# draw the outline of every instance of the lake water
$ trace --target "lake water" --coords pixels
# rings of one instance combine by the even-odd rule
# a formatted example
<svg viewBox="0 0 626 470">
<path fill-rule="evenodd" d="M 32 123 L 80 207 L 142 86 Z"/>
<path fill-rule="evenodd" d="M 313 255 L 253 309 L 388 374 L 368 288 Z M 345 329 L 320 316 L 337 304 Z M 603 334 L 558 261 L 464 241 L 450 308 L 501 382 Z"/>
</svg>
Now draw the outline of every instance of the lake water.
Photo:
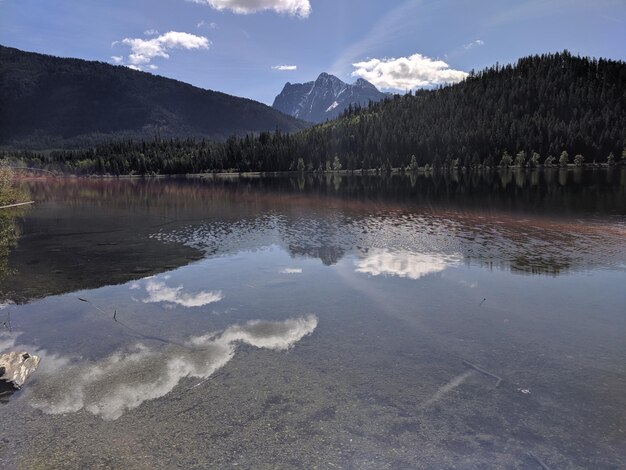
<svg viewBox="0 0 626 470">
<path fill-rule="evenodd" d="M 0 255 L 0 350 L 23 350 L 42 356 L 41 366 L 22 390 L 0 403 L 0 467 L 5 468 L 170 468 L 174 467 L 337 468 L 542 468 L 624 468 L 626 453 L 626 168 L 620 170 L 466 173 L 446 175 L 253 177 L 128 180 L 49 179 L 23 183 L 37 204 L 28 209 L 0 214 L 4 240 Z"/>
</svg>

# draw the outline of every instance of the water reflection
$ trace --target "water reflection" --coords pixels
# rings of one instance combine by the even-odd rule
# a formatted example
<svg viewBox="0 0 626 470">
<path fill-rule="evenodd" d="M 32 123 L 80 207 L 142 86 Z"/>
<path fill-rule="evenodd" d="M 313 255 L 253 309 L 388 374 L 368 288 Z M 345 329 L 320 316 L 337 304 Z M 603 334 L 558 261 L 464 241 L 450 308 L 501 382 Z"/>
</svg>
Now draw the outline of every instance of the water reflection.
<svg viewBox="0 0 626 470">
<path fill-rule="evenodd" d="M 0 332 L 0 352 L 2 352 L 6 351 L 14 346 L 16 341 L 16 335 L 12 333 L 8 332 Z"/>
<path fill-rule="evenodd" d="M 0 335 L 0 346 L 23 348 L 43 357 L 42 365 L 27 388 L 0 410 L 0 467 L 67 466 L 89 468 L 104 462 L 113 467 L 330 467 L 440 467 L 530 466 L 525 453 L 540 455 L 551 467 L 618 468 L 621 461 L 625 404 L 623 294 L 625 257 L 625 190 L 616 174 L 600 171 L 568 176 L 561 187 L 557 168 L 551 172 L 503 172 L 379 178 L 338 176 L 216 180 L 72 181 L 34 185 L 33 195 L 40 203 L 17 223 L 24 234 L 8 258 L 15 275 L 0 285 L 0 301 L 16 293 L 45 300 L 9 306 L 19 336 Z M 463 365 L 464 359 L 504 379 L 496 390 L 492 379 Z M 48 296 L 89 285 L 108 286 L 74 295 Z M 320 316 L 292 317 L 296 305 Z M 219 298 L 219 304 L 203 309 L 190 308 Z M 57 353 L 56 357 L 38 352 L 44 348 Z M 193 264 L 191 254 L 206 258 Z M 273 352 L 295 346 L 289 354 Z"/>
<path fill-rule="evenodd" d="M 368 274 L 373 276 L 388 275 L 416 280 L 429 274 L 441 272 L 450 265 L 457 264 L 461 257 L 435 255 L 431 254 L 413 253 L 406 251 L 391 252 L 379 249 L 374 249 L 363 258 L 355 262 L 356 266 L 356 272 Z"/>
<path fill-rule="evenodd" d="M 23 214 L 24 209 L 13 209 L 9 210 L 0 210 L 0 280 L 7 277 L 11 271 L 8 260 L 11 250 L 15 247 L 20 236 L 20 232 L 17 221 L 17 216 Z"/>
<path fill-rule="evenodd" d="M 165 303 L 171 305 L 178 305 L 189 308 L 202 306 L 221 301 L 223 297 L 222 291 L 202 291 L 195 293 L 184 292 L 182 285 L 175 287 L 169 287 L 164 282 L 153 279 L 149 279 L 145 281 L 145 289 L 149 296 L 141 301 L 145 303 Z M 132 284 L 131 288 L 136 288 L 137 284 Z"/>
<path fill-rule="evenodd" d="M 83 409 L 106 420 L 116 420 L 126 412 L 136 408 L 146 401 L 163 397 L 169 393 L 185 378 L 207 379 L 234 357 L 238 343 L 245 344 L 258 348 L 283 351 L 292 347 L 305 336 L 312 334 L 317 326 L 317 317 L 313 314 L 280 322 L 250 321 L 242 325 L 233 325 L 221 332 L 189 338 L 185 347 L 168 347 L 164 349 L 156 349 L 140 344 L 95 363 L 81 363 L 62 369 L 40 381 L 33 389 L 30 399 L 33 406 L 49 414 L 62 414 L 76 412 Z"/>
<path fill-rule="evenodd" d="M 373 250 L 403 251 L 461 256 L 466 264 L 509 270 L 517 273 L 554 275 L 623 264 L 626 257 L 623 240 L 626 233 L 623 217 L 626 212 L 626 168 L 607 171 L 579 171 L 575 174 L 563 170 L 439 173 L 388 177 L 372 176 L 308 175 L 297 181 L 290 178 L 257 178 L 153 180 L 80 180 L 30 181 L 30 192 L 38 204 L 22 218 L 1 221 L 0 272 L 13 272 L 11 279 L 0 276 L 0 299 L 11 299 L 19 303 L 48 295 L 124 282 L 178 267 L 204 256 L 231 254 L 278 244 L 294 256 L 315 257 L 330 267 L 348 255 L 364 259 Z M 180 300 L 168 285 L 155 288 L 175 300 Z"/>
<path fill-rule="evenodd" d="M 36 381 L 38 377 L 54 374 L 68 366 L 75 357 L 49 352 L 47 349 L 34 345 L 19 341 L 20 337 L 24 334 L 20 331 L 0 332 L 0 353 L 7 352 L 16 350 L 25 351 L 32 355 L 39 357 L 40 361 L 36 371 L 29 379 L 26 388 L 30 387 L 34 380 Z"/>
<path fill-rule="evenodd" d="M 518 217 L 513 214 L 500 213 L 436 212 L 424 213 L 401 212 L 377 216 L 352 212 L 330 216 L 301 215 L 294 219 L 287 217 L 259 217 L 216 230 L 215 224 L 196 223 L 155 233 L 152 238 L 169 243 L 178 243 L 204 250 L 209 255 L 233 254 L 243 250 L 252 250 L 274 245 L 280 245 L 295 257 L 302 256 L 318 258 L 326 265 L 333 265 L 346 256 L 355 256 L 362 260 L 358 267 L 362 272 L 391 274 L 406 269 L 405 277 L 411 277 L 411 269 L 419 276 L 421 269 L 440 268 L 441 257 L 446 262 L 464 262 L 469 265 L 508 270 L 521 274 L 546 274 L 552 276 L 600 267 L 617 267 L 626 260 L 625 227 L 610 221 L 600 219 L 574 220 L 552 220 L 534 217 Z"/>
</svg>

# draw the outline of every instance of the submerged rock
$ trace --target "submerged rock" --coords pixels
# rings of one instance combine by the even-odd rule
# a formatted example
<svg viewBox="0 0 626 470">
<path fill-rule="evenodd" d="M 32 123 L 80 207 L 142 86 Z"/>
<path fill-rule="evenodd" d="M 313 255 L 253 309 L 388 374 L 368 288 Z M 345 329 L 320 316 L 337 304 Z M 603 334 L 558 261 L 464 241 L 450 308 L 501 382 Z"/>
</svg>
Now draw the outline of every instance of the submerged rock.
<svg viewBox="0 0 626 470">
<path fill-rule="evenodd" d="M 9 385 L 17 390 L 21 388 L 27 379 L 38 367 L 40 360 L 38 356 L 31 355 L 26 352 L 9 352 L 11 353 L 0 354 L 0 383 L 4 386 Z"/>
</svg>

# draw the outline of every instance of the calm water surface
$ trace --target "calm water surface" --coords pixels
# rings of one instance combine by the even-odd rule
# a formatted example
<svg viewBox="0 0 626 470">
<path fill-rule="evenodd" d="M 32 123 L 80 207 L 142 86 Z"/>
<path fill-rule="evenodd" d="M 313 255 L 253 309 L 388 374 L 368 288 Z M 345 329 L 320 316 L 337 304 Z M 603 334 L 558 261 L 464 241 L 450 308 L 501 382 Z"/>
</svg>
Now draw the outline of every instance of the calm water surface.
<svg viewBox="0 0 626 470">
<path fill-rule="evenodd" d="M 626 454 L 626 169 L 610 171 L 573 171 L 462 173 L 444 176 L 220 178 L 165 180 L 37 180 L 24 183 L 37 204 L 30 209 L 1 214 L 3 241 L 0 251 L 1 350 L 25 350 L 42 356 L 41 367 L 23 389 L 0 404 L 0 465 L 4 468 L 92 467 L 141 468 L 201 467 L 322 468 L 542 468 L 623 468 Z"/>
</svg>

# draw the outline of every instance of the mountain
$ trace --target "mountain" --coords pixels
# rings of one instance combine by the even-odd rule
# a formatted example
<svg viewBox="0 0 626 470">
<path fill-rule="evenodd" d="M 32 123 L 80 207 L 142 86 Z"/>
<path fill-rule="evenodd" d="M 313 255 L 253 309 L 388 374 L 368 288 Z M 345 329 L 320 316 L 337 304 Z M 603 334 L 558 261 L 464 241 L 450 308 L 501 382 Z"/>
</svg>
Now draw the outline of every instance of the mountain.
<svg viewBox="0 0 626 470">
<path fill-rule="evenodd" d="M 231 135 L 279 129 L 289 132 L 304 128 L 306 124 L 258 102 L 196 87 L 175 80 L 100 62 L 61 58 L 0 46 L 0 145 L 12 144 L 48 148 L 67 144 L 82 145 L 117 137 L 153 138 L 157 133 L 163 137 L 178 136 L 204 137 L 222 139 Z"/>
<path fill-rule="evenodd" d="M 536 55 L 519 59 L 517 63 L 503 66 L 499 64 L 471 74 L 464 81 L 455 85 L 388 98 L 369 107 L 346 112 L 337 120 L 307 129 L 289 138 L 289 148 L 283 149 L 285 142 L 279 140 L 274 144 L 292 160 L 281 164 L 286 169 L 301 157 L 306 167 L 319 168 L 333 163 L 336 155 L 344 169 L 392 167 L 396 168 L 408 166 L 414 156 L 418 165 L 474 167 L 499 165 L 506 151 L 514 158 L 520 153 L 526 164 L 536 151 L 541 164 L 549 156 L 555 157 L 557 165 L 562 151 L 568 152 L 569 163 L 573 163 L 576 155 L 581 155 L 587 163 L 620 160 L 626 147 L 626 63 L 622 61 L 581 57 L 564 52 Z M 267 152 L 270 157 L 275 149 L 269 148 Z"/>
<path fill-rule="evenodd" d="M 387 95 L 379 91 L 374 85 L 363 79 L 358 79 L 354 85 L 347 84 L 336 77 L 323 72 L 316 80 L 301 84 L 295 84 L 287 83 L 280 94 L 274 99 L 273 108 L 296 118 L 311 122 L 320 123 L 337 117 L 351 104 L 359 104 L 366 107 L 370 101 L 375 102 L 384 99 Z"/>
<path fill-rule="evenodd" d="M 245 171 L 388 169 L 427 164 L 437 168 L 453 167 L 478 168 L 507 164 L 511 154 L 517 166 L 556 163 L 580 163 L 580 154 L 586 163 L 626 163 L 626 62 L 578 57 L 565 52 L 524 57 L 513 65 L 496 65 L 477 73 L 473 72 L 462 82 L 451 86 L 394 96 L 365 108 L 349 108 L 338 118 L 292 134 L 262 133 L 256 138 L 230 139 L 226 143 L 183 141 L 159 142 L 117 142 L 74 152 L 59 152 L 46 155 L 22 153 L 21 158 L 26 163 L 75 172 L 118 173 L 184 173 L 235 169 Z M 546 177 L 556 177 L 556 173 L 548 172 Z"/>
</svg>

